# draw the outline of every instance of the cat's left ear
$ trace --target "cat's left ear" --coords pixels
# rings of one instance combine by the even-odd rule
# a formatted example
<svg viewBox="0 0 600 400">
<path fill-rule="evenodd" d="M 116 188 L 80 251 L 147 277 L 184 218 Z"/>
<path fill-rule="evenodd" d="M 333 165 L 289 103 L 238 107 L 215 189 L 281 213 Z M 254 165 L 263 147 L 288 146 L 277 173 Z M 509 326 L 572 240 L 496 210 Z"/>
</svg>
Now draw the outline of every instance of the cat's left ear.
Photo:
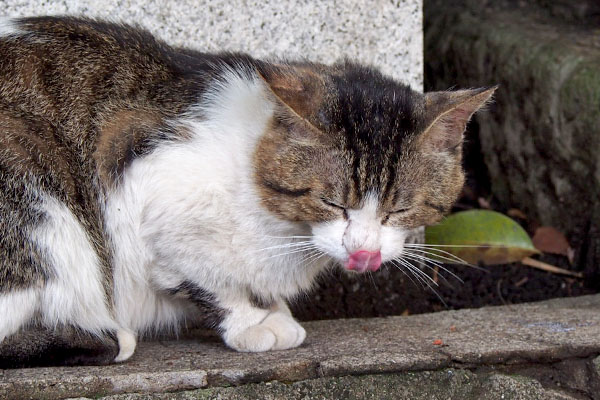
<svg viewBox="0 0 600 400">
<path fill-rule="evenodd" d="M 427 123 L 427 127 L 421 137 L 422 143 L 427 150 L 435 152 L 441 152 L 457 148 L 462 142 L 465 129 L 468 122 L 474 113 L 486 104 L 491 98 L 498 86 L 494 87 L 455 91 L 435 92 L 425 93 L 425 116 Z"/>
</svg>

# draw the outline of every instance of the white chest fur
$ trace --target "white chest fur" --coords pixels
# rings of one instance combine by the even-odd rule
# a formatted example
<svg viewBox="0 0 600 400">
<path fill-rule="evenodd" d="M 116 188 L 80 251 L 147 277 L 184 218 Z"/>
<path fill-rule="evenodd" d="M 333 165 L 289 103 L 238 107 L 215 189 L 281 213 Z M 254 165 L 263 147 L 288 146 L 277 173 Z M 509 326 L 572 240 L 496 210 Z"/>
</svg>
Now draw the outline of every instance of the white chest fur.
<svg viewBox="0 0 600 400">
<path fill-rule="evenodd" d="M 109 197 L 106 209 L 106 224 L 112 238 L 115 252 L 115 305 L 119 321 L 124 326 L 136 331 L 162 326 L 174 326 L 183 316 L 186 309 L 161 293 L 161 289 L 173 288 L 185 281 L 190 281 L 212 293 L 228 292 L 228 296 L 255 294 L 273 298 L 294 296 L 301 290 L 308 288 L 327 259 L 301 245 L 285 247 L 296 239 L 281 238 L 309 234 L 309 228 L 277 219 L 261 207 L 253 184 L 252 155 L 257 141 L 272 116 L 273 110 L 265 95 L 261 80 L 250 80 L 233 73 L 206 97 L 206 101 L 184 118 L 172 122 L 180 129 L 187 129 L 191 135 L 190 140 L 162 145 L 151 154 L 135 161 L 125 173 L 121 184 Z M 311 263 L 302 262 L 312 256 Z"/>
</svg>

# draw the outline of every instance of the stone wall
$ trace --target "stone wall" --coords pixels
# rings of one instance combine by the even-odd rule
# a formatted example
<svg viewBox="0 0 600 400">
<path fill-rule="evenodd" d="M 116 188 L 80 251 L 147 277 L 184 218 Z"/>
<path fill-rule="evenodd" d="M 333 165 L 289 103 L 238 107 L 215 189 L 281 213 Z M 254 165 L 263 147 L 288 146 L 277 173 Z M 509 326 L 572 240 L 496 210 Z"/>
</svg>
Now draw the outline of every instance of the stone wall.
<svg viewBox="0 0 600 400">
<path fill-rule="evenodd" d="M 385 72 L 403 80 L 418 89 L 422 90 L 422 0 L 370 1 L 366 2 L 347 0 L 331 2 L 275 0 L 184 0 L 172 1 L 150 0 L 111 0 L 105 1 L 83 0 L 67 0 L 36 2 L 25 2 L 21 0 L 0 0 L 0 15 L 9 16 L 53 15 L 70 14 L 107 18 L 112 20 L 140 24 L 171 44 L 209 51 L 233 50 L 247 52 L 258 57 L 274 56 L 291 58 L 300 57 L 315 61 L 331 62 L 344 57 L 379 66 Z"/>
<path fill-rule="evenodd" d="M 481 113 L 477 118 L 483 155 L 491 178 L 492 192 L 505 208 L 517 207 L 543 224 L 554 226 L 566 232 L 577 252 L 576 265 L 591 274 L 598 271 L 600 260 L 600 39 L 593 23 L 597 2 L 552 2 L 540 0 L 534 2 L 502 1 L 498 2 L 427 0 L 424 7 L 426 76 L 426 88 L 445 89 L 451 86 L 468 87 L 500 84 L 494 104 L 487 113 Z M 569 3 L 584 7 L 585 13 L 567 13 Z"/>
</svg>

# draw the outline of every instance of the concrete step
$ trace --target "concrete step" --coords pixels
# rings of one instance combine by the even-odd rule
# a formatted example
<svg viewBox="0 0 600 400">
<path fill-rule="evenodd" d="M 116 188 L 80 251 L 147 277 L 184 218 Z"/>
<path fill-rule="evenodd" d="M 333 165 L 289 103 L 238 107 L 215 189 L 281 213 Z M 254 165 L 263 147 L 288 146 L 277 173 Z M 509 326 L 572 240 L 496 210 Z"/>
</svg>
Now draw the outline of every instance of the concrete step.
<svg viewBox="0 0 600 400">
<path fill-rule="evenodd" d="M 124 364 L 99 367 L 47 368 L 0 370 L 0 399 L 56 399 L 82 396 L 96 398 L 108 395 L 110 399 L 183 398 L 314 398 L 304 396 L 314 392 L 320 398 L 337 398 L 341 392 L 347 398 L 457 398 L 499 398 L 503 393 L 511 398 L 594 398 L 600 389 L 600 318 L 600 294 L 525 304 L 384 318 L 328 320 L 305 323 L 308 335 L 305 343 L 298 349 L 257 354 L 237 353 L 226 348 L 214 335 L 199 330 L 177 340 L 142 342 L 133 358 Z M 489 392 L 492 397 L 480 397 Z"/>
</svg>

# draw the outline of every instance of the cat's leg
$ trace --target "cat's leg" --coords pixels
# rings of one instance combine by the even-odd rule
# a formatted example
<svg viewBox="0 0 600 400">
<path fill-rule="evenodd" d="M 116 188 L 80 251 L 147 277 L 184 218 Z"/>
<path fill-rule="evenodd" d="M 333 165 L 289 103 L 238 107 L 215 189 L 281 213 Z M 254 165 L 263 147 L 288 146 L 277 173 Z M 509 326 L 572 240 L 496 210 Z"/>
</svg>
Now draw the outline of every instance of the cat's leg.
<svg viewBox="0 0 600 400">
<path fill-rule="evenodd" d="M 198 320 L 202 325 L 216 328 L 220 333 L 225 343 L 230 347 L 238 351 L 257 352 L 288 349 L 299 346 L 305 338 L 306 334 L 304 329 L 293 318 L 289 309 L 283 300 L 279 299 L 267 302 L 257 300 L 256 296 L 247 295 L 245 290 L 231 288 L 218 290 L 214 292 L 204 289 L 190 281 L 186 281 L 176 287 L 165 290 L 175 298 L 184 298 L 192 302 L 195 306 L 195 312 L 199 314 Z"/>
<path fill-rule="evenodd" d="M 39 305 L 39 290 L 31 288 L 27 289 L 15 290 L 4 293 L 0 293 L 0 343 L 6 338 L 15 333 L 32 320 Z"/>
<path fill-rule="evenodd" d="M 77 329 L 64 327 L 60 328 L 38 326 L 34 327 L 28 326 L 33 319 L 40 306 L 40 289 L 25 289 L 12 291 L 0 295 L 0 359 L 0 368 L 12 368 L 57 365 L 100 365 L 107 364 L 113 361 L 117 352 L 117 348 L 115 340 L 108 336 L 100 336 L 92 335 Z"/>
<path fill-rule="evenodd" d="M 49 345 L 42 351 L 56 355 L 55 364 L 68 365 L 72 363 L 95 364 L 102 362 L 106 358 L 114 359 L 114 340 L 107 340 L 112 343 L 104 351 L 103 339 L 104 335 L 115 335 L 121 326 L 114 319 L 108 289 L 110 282 L 98 253 L 88 232 L 80 220 L 64 202 L 47 193 L 40 193 L 39 209 L 44 212 L 45 218 L 30 232 L 31 240 L 48 261 L 48 279 L 40 290 L 39 313 L 39 322 L 51 332 L 58 328 L 48 339 Z M 73 335 L 68 331 L 60 332 L 61 327 L 73 327 Z M 125 351 L 131 355 L 133 347 L 129 344 Z"/>
<path fill-rule="evenodd" d="M 289 309 L 283 300 L 276 300 L 269 308 L 260 308 L 245 298 L 221 302 L 229 311 L 220 325 L 223 339 L 228 346 L 238 351 L 253 352 L 259 352 L 271 350 L 282 350 L 297 347 L 305 340 L 306 333 L 303 327 L 293 318 Z"/>
</svg>

